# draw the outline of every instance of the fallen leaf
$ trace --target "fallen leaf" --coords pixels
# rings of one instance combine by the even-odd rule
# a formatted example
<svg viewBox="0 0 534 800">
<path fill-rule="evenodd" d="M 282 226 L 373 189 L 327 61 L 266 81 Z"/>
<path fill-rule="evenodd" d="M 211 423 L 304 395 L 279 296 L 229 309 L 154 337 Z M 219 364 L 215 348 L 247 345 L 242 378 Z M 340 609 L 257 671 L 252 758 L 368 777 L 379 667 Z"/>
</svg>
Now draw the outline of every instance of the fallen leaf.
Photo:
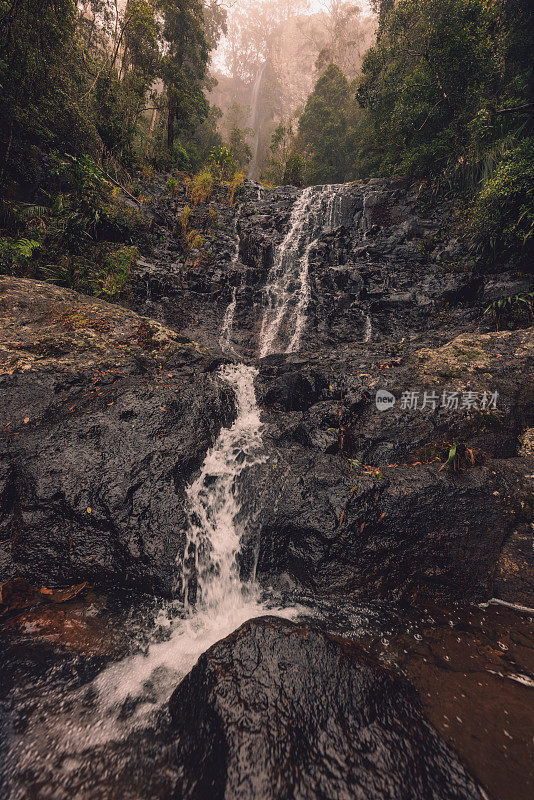
<svg viewBox="0 0 534 800">
<path fill-rule="evenodd" d="M 49 602 L 54 603 L 63 603 L 77 595 L 87 587 L 87 582 L 64 588 L 54 588 L 42 587 L 38 589 L 30 584 L 27 580 L 20 578 L 15 578 L 0 585 L 0 605 L 6 606 L 9 609 L 18 609 Z"/>
</svg>

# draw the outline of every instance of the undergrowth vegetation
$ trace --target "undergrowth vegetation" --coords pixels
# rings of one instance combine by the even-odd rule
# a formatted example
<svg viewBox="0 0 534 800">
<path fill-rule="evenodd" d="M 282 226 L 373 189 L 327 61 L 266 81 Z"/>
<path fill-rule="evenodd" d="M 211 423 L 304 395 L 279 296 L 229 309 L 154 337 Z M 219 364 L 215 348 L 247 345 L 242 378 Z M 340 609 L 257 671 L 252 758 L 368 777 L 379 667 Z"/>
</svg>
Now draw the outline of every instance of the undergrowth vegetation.
<svg viewBox="0 0 534 800">
<path fill-rule="evenodd" d="M 115 301 L 126 293 L 131 271 L 138 257 L 138 245 L 148 246 L 151 240 L 147 224 L 140 213 L 124 204 L 120 198 L 120 189 L 113 184 L 89 157 L 56 156 L 50 159 L 51 181 L 47 189 L 40 192 L 39 203 L 18 203 L 4 199 L 0 206 L 0 272 L 21 277 L 30 277 L 48 281 L 92 295 Z"/>
<path fill-rule="evenodd" d="M 374 0 L 379 22 L 376 44 L 364 56 L 361 75 L 350 82 L 335 59 L 324 69 L 307 101 L 296 128 L 279 125 L 271 140 L 271 160 L 264 175 L 279 182 L 303 185 L 347 181 L 378 176 L 406 176 L 422 181 L 429 201 L 448 199 L 457 211 L 459 224 L 471 242 L 480 269 L 502 264 L 523 271 L 531 268 L 534 252 L 534 19 L 529 0 Z"/>
</svg>

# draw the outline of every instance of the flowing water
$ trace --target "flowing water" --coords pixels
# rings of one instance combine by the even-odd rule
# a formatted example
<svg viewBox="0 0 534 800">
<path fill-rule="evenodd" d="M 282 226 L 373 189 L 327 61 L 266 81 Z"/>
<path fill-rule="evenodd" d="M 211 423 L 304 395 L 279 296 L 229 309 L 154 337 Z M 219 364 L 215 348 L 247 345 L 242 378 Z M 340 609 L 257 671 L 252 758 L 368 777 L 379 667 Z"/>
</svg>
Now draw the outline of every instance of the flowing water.
<svg viewBox="0 0 534 800">
<path fill-rule="evenodd" d="M 272 352 L 294 352 L 299 349 L 306 322 L 306 314 L 310 298 L 309 267 L 310 255 L 321 233 L 333 230 L 337 221 L 341 205 L 340 186 L 328 185 L 320 187 L 309 187 L 302 192 L 294 205 L 290 219 L 288 232 L 276 251 L 265 289 L 264 311 L 259 340 L 259 354 L 262 358 Z"/>
<path fill-rule="evenodd" d="M 229 354 L 233 352 L 232 339 L 232 335 L 237 298 L 237 287 L 233 287 L 231 300 L 225 312 L 222 323 L 219 338 L 219 345 L 224 353 Z"/>
<path fill-rule="evenodd" d="M 236 416 L 232 426 L 223 428 L 204 461 L 199 474 L 187 489 L 188 526 L 181 578 L 183 603 L 162 603 L 147 646 L 102 670 L 93 680 L 71 689 L 45 686 L 35 700 L 39 712 L 23 735 L 12 732 L 10 749 L 19 773 L 30 768 L 35 774 L 48 769 L 59 785 L 67 781 L 69 772 L 75 769 L 85 751 L 126 740 L 136 730 L 147 730 L 181 679 L 189 672 L 204 651 L 248 620 L 269 613 L 293 619 L 301 609 L 279 606 L 264 599 L 254 581 L 243 581 L 239 575 L 238 560 L 241 537 L 247 523 L 247 510 L 240 505 L 240 484 L 247 470 L 266 459 L 262 441 L 263 428 L 254 390 L 255 367 L 239 364 L 222 366 L 217 377 L 231 386 L 235 396 Z M 334 227 L 338 206 L 336 186 L 305 189 L 295 203 L 287 234 L 277 250 L 265 292 L 265 306 L 260 338 L 261 357 L 278 348 L 289 353 L 299 348 L 310 297 L 308 268 L 310 255 L 321 232 Z M 222 349 L 230 352 L 236 299 L 235 288 L 221 326 L 220 339 Z M 239 257 L 239 240 L 236 227 L 236 250 L 234 261 Z M 45 797 L 56 797 L 53 789 Z"/>
<path fill-rule="evenodd" d="M 219 344 L 224 353 L 229 354 L 233 353 L 234 349 L 232 345 L 232 335 L 237 299 L 237 287 L 233 287 L 231 300 L 225 312 L 223 319 L 219 336 Z M 238 225 L 243 203 L 240 204 L 237 211 L 234 224 L 234 235 L 235 247 L 231 262 L 231 267 L 235 266 L 239 260 L 240 244 L 240 239 L 238 231 Z"/>
<path fill-rule="evenodd" d="M 140 800 L 151 780 L 157 784 L 148 797 L 168 797 L 172 795 L 172 765 L 160 756 L 165 749 L 164 737 L 166 705 L 171 693 L 207 649 L 248 620 L 268 613 L 294 619 L 303 609 L 281 605 L 264 596 L 253 580 L 242 580 L 238 564 L 241 538 L 251 521 L 240 492 L 249 469 L 265 460 L 262 420 L 254 391 L 255 367 L 240 363 L 221 367 L 217 378 L 227 383 L 235 394 L 236 416 L 231 426 L 222 429 L 187 491 L 188 525 L 182 571 L 176 571 L 184 602 L 162 602 L 135 623 L 128 617 L 125 632 L 131 654 L 104 667 L 89 666 L 89 675 L 62 662 L 15 689 L 13 722 L 0 720 L 0 734 L 9 741 L 7 762 L 0 774 L 9 775 L 11 784 L 0 800 L 73 800 Z M 487 775 L 512 736 L 504 727 L 498 710 L 493 735 L 480 736 L 477 710 L 489 708 L 499 691 L 522 725 L 525 687 L 531 685 L 528 670 L 507 655 L 513 643 L 506 638 L 512 610 L 488 607 L 479 620 L 452 612 L 441 619 L 426 612 L 422 621 L 410 621 L 406 631 L 387 633 L 381 617 L 375 639 L 368 644 L 383 661 L 396 663 L 403 653 L 408 673 L 418 687 L 434 723 L 447 736 L 451 719 L 462 742 L 458 686 L 473 718 L 466 749 L 476 741 L 472 764 Z M 261 357 L 275 351 L 294 352 L 300 347 L 310 302 L 309 261 L 322 232 L 332 231 L 342 215 L 343 196 L 338 186 L 306 188 L 296 200 L 286 235 L 277 250 L 265 290 L 259 349 Z M 219 333 L 222 350 L 231 352 L 237 291 L 235 287 Z M 371 637 L 370 621 L 358 607 L 346 630 Z M 495 785 L 512 784 L 518 772 L 513 769 L 502 778 L 496 774 Z M 372 321 L 366 316 L 363 340 L 372 340 Z M 432 648 L 420 651 L 429 635 Z M 240 251 L 237 228 L 235 262 Z M 525 742 L 529 734 L 529 721 L 525 718 Z M 498 742 L 493 750 L 484 743 Z"/>
</svg>

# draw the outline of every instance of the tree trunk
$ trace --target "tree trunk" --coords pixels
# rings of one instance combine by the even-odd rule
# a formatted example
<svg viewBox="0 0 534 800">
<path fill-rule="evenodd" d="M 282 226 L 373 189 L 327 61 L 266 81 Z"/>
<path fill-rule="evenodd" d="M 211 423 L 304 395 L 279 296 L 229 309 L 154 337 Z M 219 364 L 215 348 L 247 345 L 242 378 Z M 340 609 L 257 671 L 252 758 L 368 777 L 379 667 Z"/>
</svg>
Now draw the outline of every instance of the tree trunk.
<svg viewBox="0 0 534 800">
<path fill-rule="evenodd" d="M 151 146 L 155 128 L 157 118 L 158 110 L 157 108 L 153 108 L 152 115 L 148 134 L 145 153 L 145 157 L 148 158 L 149 156 Z"/>
<path fill-rule="evenodd" d="M 173 98 L 169 96 L 168 105 L 167 135 L 167 146 L 169 150 L 173 150 L 174 140 L 174 130 L 175 108 L 175 103 Z"/>
</svg>

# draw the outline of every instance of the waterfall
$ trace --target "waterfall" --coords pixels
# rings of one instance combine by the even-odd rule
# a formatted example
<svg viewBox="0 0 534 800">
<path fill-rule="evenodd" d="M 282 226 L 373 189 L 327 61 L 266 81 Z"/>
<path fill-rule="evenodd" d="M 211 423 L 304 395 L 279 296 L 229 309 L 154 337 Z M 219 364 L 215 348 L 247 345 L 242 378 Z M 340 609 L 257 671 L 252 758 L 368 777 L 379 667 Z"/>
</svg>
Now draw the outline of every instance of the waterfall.
<svg viewBox="0 0 534 800">
<path fill-rule="evenodd" d="M 370 315 L 366 315 L 364 330 L 364 337 L 363 341 L 366 343 L 370 342 L 372 337 L 372 323 Z"/>
<path fill-rule="evenodd" d="M 227 307 L 224 315 L 219 336 L 219 344 L 224 353 L 233 353 L 232 340 L 233 325 L 237 299 L 237 287 L 233 287 L 231 301 Z M 240 239 L 238 231 L 238 225 L 243 205 L 241 202 L 237 210 L 234 223 L 234 237 L 235 247 L 231 262 L 231 267 L 235 266 L 239 259 L 240 243 Z"/>
<path fill-rule="evenodd" d="M 232 426 L 222 430 L 214 445 L 207 455 L 199 475 L 187 490 L 189 513 L 189 524 L 186 554 L 192 549 L 194 556 L 194 570 L 184 567 L 185 598 L 190 594 L 192 577 L 197 583 L 202 604 L 213 609 L 230 600 L 235 603 L 242 590 L 236 563 L 236 556 L 239 550 L 240 536 L 238 517 L 240 509 L 237 497 L 239 476 L 249 467 L 264 460 L 265 456 L 262 449 L 260 412 L 256 402 L 254 390 L 254 378 L 257 372 L 253 367 L 240 364 L 222 367 L 219 373 L 220 377 L 231 384 L 235 392 L 237 407 L 237 416 Z"/>
<path fill-rule="evenodd" d="M 262 424 L 254 390 L 255 367 L 242 364 L 221 366 L 218 377 L 232 386 L 236 401 L 236 418 L 231 426 L 223 429 L 207 454 L 199 474 L 187 489 L 188 526 L 182 575 L 186 616 L 171 623 L 171 635 L 164 641 L 151 643 L 147 652 L 129 657 L 107 668 L 93 683 L 106 708 L 118 710 L 128 698 L 138 698 L 137 724 L 146 723 L 147 715 L 166 701 L 177 684 L 190 670 L 204 651 L 248 620 L 268 613 L 291 618 L 296 615 L 298 609 L 274 607 L 261 600 L 257 587 L 253 582 L 245 583 L 240 578 L 237 561 L 243 527 L 239 497 L 239 483 L 241 475 L 252 466 L 266 460 L 262 444 Z M 116 737 L 120 727 L 116 721 L 109 729 L 99 731 L 99 742 L 103 734 L 109 738 Z M 149 700 L 143 705 L 142 701 L 145 684 L 154 683 L 155 674 L 158 678 Z"/>
<path fill-rule="evenodd" d="M 187 615 L 173 623 L 170 637 L 166 641 L 151 643 L 147 653 L 131 657 L 108 668 L 95 682 L 95 686 L 107 703 L 116 707 L 130 696 L 137 697 L 156 670 L 164 670 L 169 674 L 159 695 L 160 699 L 168 697 L 176 682 L 190 670 L 200 655 L 212 644 L 231 632 L 246 620 L 267 612 L 289 617 L 296 616 L 296 608 L 274 608 L 261 601 L 255 583 L 242 583 L 237 562 L 243 526 L 239 490 L 240 479 L 247 469 L 265 459 L 262 441 L 262 425 L 254 391 L 255 368 L 244 364 L 222 366 L 218 377 L 232 386 L 236 402 L 236 418 L 231 426 L 222 430 L 206 457 L 198 475 L 186 490 L 188 523 L 182 573 L 183 594 Z M 334 229 L 340 210 L 339 186 L 309 187 L 301 192 L 292 209 L 287 233 L 277 250 L 265 290 L 266 301 L 260 335 L 260 356 L 265 356 L 278 346 L 285 352 L 294 352 L 299 348 L 310 297 L 309 259 L 322 231 Z M 230 348 L 236 296 L 236 288 L 224 315 L 219 340 L 223 349 Z M 239 240 L 235 219 L 236 246 L 232 264 L 239 257 Z"/>
<path fill-rule="evenodd" d="M 246 471 L 266 459 L 262 438 L 263 428 L 254 390 L 255 368 L 241 363 L 220 367 L 217 378 L 231 386 L 235 397 L 236 415 L 232 425 L 222 429 L 206 456 L 198 474 L 186 489 L 187 526 L 181 571 L 183 602 L 161 602 L 156 628 L 144 649 L 106 667 L 90 684 L 90 701 L 87 694 L 87 685 L 58 697 L 53 709 L 22 735 L 13 751 L 21 764 L 45 764 L 52 754 L 85 757 L 88 749 L 112 741 L 125 741 L 134 729 L 148 727 L 176 686 L 192 668 L 201 654 L 213 644 L 231 633 L 247 620 L 269 613 L 292 619 L 302 610 L 295 606 L 278 606 L 262 597 L 255 581 L 243 581 L 239 573 L 238 558 L 242 535 L 248 520 L 240 500 L 241 483 Z M 264 356 L 278 347 L 287 353 L 299 349 L 310 297 L 308 268 L 310 256 L 321 232 L 334 228 L 340 208 L 337 187 L 306 188 L 297 198 L 291 215 L 288 232 L 277 250 L 265 291 L 266 302 L 260 339 L 260 354 Z M 235 287 L 220 330 L 220 342 L 230 348 L 236 293 Z M 235 263 L 240 252 L 236 221 Z"/>
<path fill-rule="evenodd" d="M 288 232 L 276 251 L 265 289 L 265 308 L 259 338 L 259 356 L 264 357 L 277 349 L 287 353 L 298 350 L 306 320 L 306 312 L 310 297 L 309 272 L 309 257 L 322 230 L 334 230 L 341 206 L 339 187 L 326 185 L 304 189 L 296 200 L 290 218 Z"/>
<path fill-rule="evenodd" d="M 234 318 L 237 299 L 237 287 L 233 287 L 231 300 L 225 312 L 222 323 L 219 339 L 219 344 L 224 353 L 230 353 L 233 349 L 231 342 Z"/>
<path fill-rule="evenodd" d="M 257 73 L 253 86 L 251 98 L 249 121 L 247 125 L 254 130 L 254 138 L 252 150 L 253 155 L 248 172 L 248 177 L 254 180 L 257 176 L 260 135 L 260 127 L 261 94 L 263 79 L 266 67 L 265 61 Z"/>
</svg>

